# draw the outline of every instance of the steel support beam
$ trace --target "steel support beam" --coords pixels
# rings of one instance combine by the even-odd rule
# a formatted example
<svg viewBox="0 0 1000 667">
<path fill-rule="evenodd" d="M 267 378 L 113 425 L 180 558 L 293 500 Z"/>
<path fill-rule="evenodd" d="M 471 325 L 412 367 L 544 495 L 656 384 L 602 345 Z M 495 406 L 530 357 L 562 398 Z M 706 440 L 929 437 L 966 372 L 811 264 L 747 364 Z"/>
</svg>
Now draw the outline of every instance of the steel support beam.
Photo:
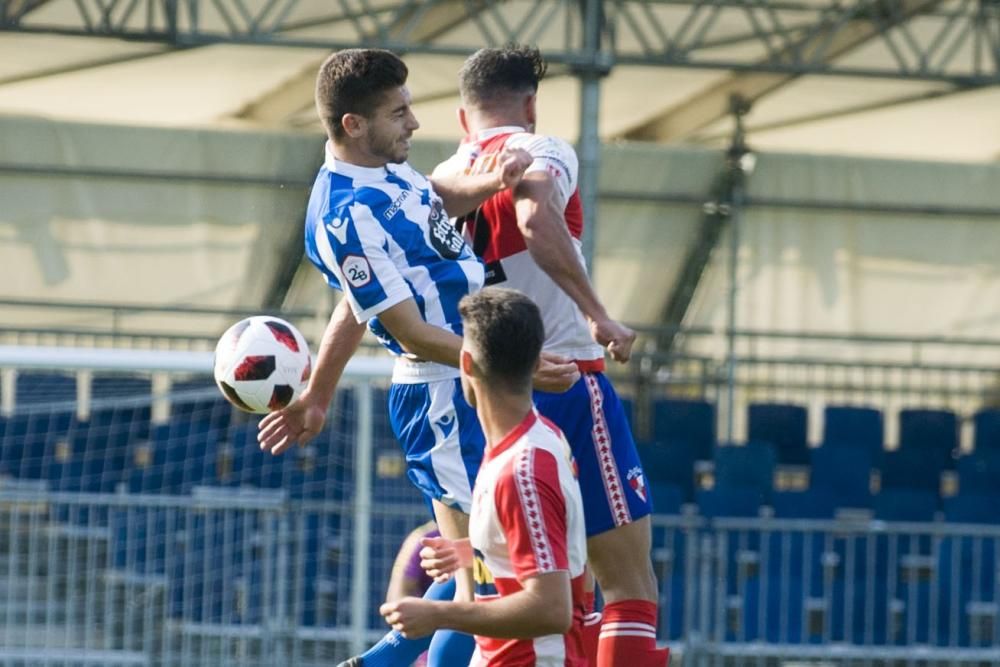
<svg viewBox="0 0 1000 667">
<path fill-rule="evenodd" d="M 598 0 L 609 37 L 599 48 L 604 59 L 609 63 L 719 70 L 775 75 L 756 86 L 768 88 L 791 76 L 817 74 L 946 81 L 962 87 L 1000 84 L 1000 5 L 994 0 L 957 0 L 953 4 L 927 0 L 856 0 L 836 2 L 737 0 Z M 580 10 L 590 0 L 533 0 L 527 4 L 479 0 L 408 0 L 404 2 L 365 0 L 359 13 L 347 3 L 330 3 L 333 13 L 321 19 L 301 20 L 295 12 L 306 0 L 255 2 L 242 0 L 48 0 L 62 4 L 73 20 L 49 25 L 30 13 L 40 2 L 6 0 L 0 3 L 0 30 L 117 37 L 185 45 L 231 43 L 335 49 L 361 45 L 385 47 L 399 52 L 463 55 L 483 46 L 497 46 L 512 41 L 534 43 L 546 36 L 549 62 L 586 66 L 587 60 Z M 836 61 L 835 56 L 867 39 L 879 42 L 891 56 L 885 63 L 855 65 Z M 445 43 L 420 33 L 420 26 L 433 23 L 436 15 L 466 26 L 457 37 Z M 296 30 L 318 21 L 350 24 L 354 33 L 340 38 L 304 37 Z M 927 18 L 920 30 L 910 30 L 907 20 L 917 15 Z M 753 90 L 729 89 L 717 93 L 723 98 L 735 92 L 745 95 Z M 219 25 L 208 28 L 205 18 L 211 13 Z M 734 42 L 746 48 L 735 51 L 723 47 Z"/>
<path fill-rule="evenodd" d="M 761 71 L 747 71 L 733 75 L 677 105 L 638 124 L 622 133 L 621 138 L 635 140 L 653 140 L 666 142 L 686 139 L 699 130 L 712 124 L 729 113 L 731 97 L 737 96 L 751 103 L 787 84 L 798 77 L 800 73 L 771 73 L 767 71 L 767 62 L 761 62 Z M 818 50 L 823 53 L 817 56 L 824 65 L 833 68 L 831 61 L 878 36 L 883 31 L 896 26 L 918 14 L 933 10 L 941 0 L 902 0 L 898 11 L 886 17 L 885 23 L 877 25 L 873 20 L 843 16 L 833 17 L 787 46 L 775 58 L 781 61 L 808 50 Z"/>
</svg>

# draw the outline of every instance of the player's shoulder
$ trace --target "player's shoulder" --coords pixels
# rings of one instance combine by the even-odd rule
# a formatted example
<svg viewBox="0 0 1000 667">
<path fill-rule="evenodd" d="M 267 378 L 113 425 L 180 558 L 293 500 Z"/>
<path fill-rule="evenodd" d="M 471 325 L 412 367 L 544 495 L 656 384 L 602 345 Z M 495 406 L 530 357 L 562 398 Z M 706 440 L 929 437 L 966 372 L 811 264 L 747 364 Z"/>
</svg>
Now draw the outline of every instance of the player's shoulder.
<svg viewBox="0 0 1000 667">
<path fill-rule="evenodd" d="M 575 150 L 569 142 L 561 138 L 549 135 L 525 132 L 516 132 L 508 137 L 505 143 L 506 147 L 523 149 L 536 156 L 559 156 L 576 158 Z"/>
</svg>

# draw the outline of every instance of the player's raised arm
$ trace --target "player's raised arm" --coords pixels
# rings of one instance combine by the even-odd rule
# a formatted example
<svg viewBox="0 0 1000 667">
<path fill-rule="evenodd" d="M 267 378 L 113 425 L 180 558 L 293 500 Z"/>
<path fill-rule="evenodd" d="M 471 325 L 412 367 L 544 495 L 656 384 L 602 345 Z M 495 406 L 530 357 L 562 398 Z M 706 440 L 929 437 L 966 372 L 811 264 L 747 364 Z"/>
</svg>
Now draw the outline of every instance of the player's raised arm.
<svg viewBox="0 0 1000 667">
<path fill-rule="evenodd" d="M 629 359 L 636 335 L 634 331 L 611 318 L 596 293 L 580 261 L 565 222 L 563 214 L 565 203 L 554 177 L 546 171 L 537 170 L 526 174 L 514 190 L 514 199 L 517 222 L 531 256 L 539 266 L 576 304 L 587 318 L 595 341 L 604 346 L 616 361 L 624 362 Z"/>
<path fill-rule="evenodd" d="M 474 210 L 492 195 L 517 186 L 526 170 L 532 163 L 532 156 L 524 149 L 507 149 L 500 154 L 489 170 L 482 173 L 468 174 L 461 167 L 454 167 L 447 162 L 440 164 L 431 175 L 430 179 L 435 191 L 443 199 L 445 211 L 452 217 L 462 216 Z"/>
<path fill-rule="evenodd" d="M 326 328 L 317 355 L 317 359 L 308 385 L 299 399 L 284 409 L 268 414 L 259 424 L 258 441 L 262 450 L 278 455 L 297 443 L 302 444 L 316 436 L 323 428 L 328 407 L 347 363 L 356 350 L 364 334 L 365 325 L 357 322 L 352 313 L 347 299 L 343 299 L 334 310 Z"/>
</svg>

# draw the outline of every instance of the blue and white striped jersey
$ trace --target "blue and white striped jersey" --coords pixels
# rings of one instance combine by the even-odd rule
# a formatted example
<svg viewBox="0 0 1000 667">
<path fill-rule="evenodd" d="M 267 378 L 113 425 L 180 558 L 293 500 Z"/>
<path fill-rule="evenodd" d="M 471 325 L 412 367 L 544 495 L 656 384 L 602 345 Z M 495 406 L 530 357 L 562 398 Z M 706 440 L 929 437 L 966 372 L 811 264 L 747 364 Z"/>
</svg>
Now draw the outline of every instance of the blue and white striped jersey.
<svg viewBox="0 0 1000 667">
<path fill-rule="evenodd" d="M 458 303 L 463 296 L 481 289 L 484 279 L 484 267 L 452 225 L 429 181 L 406 163 L 376 168 L 361 167 L 336 160 L 327 148 L 326 160 L 315 181 L 308 206 L 305 225 L 305 252 L 332 287 L 344 290 L 358 322 L 368 322 L 369 328 L 389 351 L 396 355 L 404 355 L 400 346 L 376 318 L 379 313 L 412 296 L 426 322 L 462 335 Z"/>
</svg>

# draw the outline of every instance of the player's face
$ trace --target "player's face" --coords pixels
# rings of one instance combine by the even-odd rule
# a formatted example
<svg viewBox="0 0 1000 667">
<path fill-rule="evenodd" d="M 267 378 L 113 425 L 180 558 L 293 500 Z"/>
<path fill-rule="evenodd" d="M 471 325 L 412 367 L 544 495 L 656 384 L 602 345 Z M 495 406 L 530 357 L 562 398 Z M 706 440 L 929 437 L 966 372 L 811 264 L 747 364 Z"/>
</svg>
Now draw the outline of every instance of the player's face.
<svg viewBox="0 0 1000 667">
<path fill-rule="evenodd" d="M 390 163 L 401 163 L 407 159 L 412 135 L 419 125 L 412 111 L 410 92 L 403 86 L 387 92 L 371 117 L 368 121 L 368 129 L 365 139 L 366 151 L 373 156 Z"/>
</svg>

